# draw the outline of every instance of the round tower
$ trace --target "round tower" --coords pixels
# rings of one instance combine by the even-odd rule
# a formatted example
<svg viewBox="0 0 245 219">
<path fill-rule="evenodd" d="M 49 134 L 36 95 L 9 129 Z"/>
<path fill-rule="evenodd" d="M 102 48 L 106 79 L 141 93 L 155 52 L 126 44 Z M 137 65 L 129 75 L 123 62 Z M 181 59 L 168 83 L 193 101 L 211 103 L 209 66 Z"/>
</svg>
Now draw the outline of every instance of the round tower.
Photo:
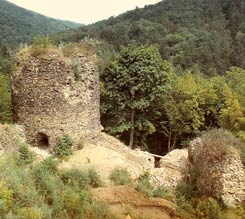
<svg viewBox="0 0 245 219">
<path fill-rule="evenodd" d="M 14 64 L 14 68 L 11 79 L 12 102 L 13 110 L 13 121 L 18 124 L 23 125 L 25 129 L 27 140 L 31 145 L 42 147 L 52 146 L 56 141 L 57 137 L 67 133 L 73 140 L 78 140 L 84 133 L 101 131 L 99 107 L 99 74 L 96 62 L 96 56 L 94 50 L 84 51 L 81 48 L 75 47 L 65 56 L 61 50 L 52 48 L 48 48 L 39 55 L 33 48 L 27 48 L 19 52 L 16 56 Z"/>
</svg>

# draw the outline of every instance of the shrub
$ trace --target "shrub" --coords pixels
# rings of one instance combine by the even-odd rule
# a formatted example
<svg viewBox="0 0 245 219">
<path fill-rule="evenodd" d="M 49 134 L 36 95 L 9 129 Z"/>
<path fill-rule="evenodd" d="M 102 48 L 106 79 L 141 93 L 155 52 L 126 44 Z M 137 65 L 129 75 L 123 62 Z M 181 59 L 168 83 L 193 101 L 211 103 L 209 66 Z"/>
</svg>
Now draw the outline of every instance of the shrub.
<svg viewBox="0 0 245 219">
<path fill-rule="evenodd" d="M 103 203 L 95 203 L 97 204 L 87 205 L 83 206 L 83 217 L 80 218 L 91 219 L 117 219 L 110 211 L 108 205 L 107 205 Z"/>
<path fill-rule="evenodd" d="M 181 218 L 186 218 L 191 219 L 189 218 L 193 218 L 197 219 L 194 216 L 194 212 L 195 212 L 191 202 L 190 200 L 186 200 L 184 196 L 179 196 L 176 201 L 177 203 L 178 209 L 178 213 L 182 214 L 181 215 L 180 219 Z M 185 217 L 186 216 L 188 217 Z"/>
<path fill-rule="evenodd" d="M 7 187 L 7 185 L 2 181 L 0 181 L 0 212 L 1 212 L 6 213 L 9 209 L 11 206 L 13 202 L 13 191 Z M 1 213 L 0 214 L 1 216 Z"/>
<path fill-rule="evenodd" d="M 177 197 L 184 197 L 185 200 L 192 200 L 190 199 L 194 197 L 197 196 L 197 191 L 195 185 L 194 185 L 190 183 L 182 182 L 183 183 L 179 183 L 176 187 L 176 193 Z"/>
<path fill-rule="evenodd" d="M 90 53 L 95 51 L 95 47 L 94 47 L 93 43 L 87 42 L 83 42 L 79 43 L 69 43 L 64 46 L 62 50 L 62 51 L 64 55 L 64 56 L 68 57 L 72 55 L 73 53 L 77 51 L 81 51 L 85 54 L 90 54 Z"/>
<path fill-rule="evenodd" d="M 18 159 L 17 157 L 18 161 L 17 159 L 18 164 L 29 164 L 33 162 L 34 158 L 34 156 L 32 152 L 31 153 L 28 147 L 29 146 L 25 144 L 21 144 L 18 151 Z"/>
<path fill-rule="evenodd" d="M 241 159 L 244 166 L 245 168 L 245 144 L 244 141 L 240 148 L 238 148 L 239 150 Z"/>
<path fill-rule="evenodd" d="M 48 36 L 45 37 L 41 36 L 36 36 L 35 38 L 34 36 L 33 42 L 33 46 L 31 48 L 31 55 L 35 57 L 45 54 L 48 52 L 48 48 L 50 47 L 51 43 L 51 42 Z"/>
<path fill-rule="evenodd" d="M 72 154 L 72 145 L 73 145 L 72 141 L 68 135 L 63 135 L 62 137 L 58 138 L 56 145 L 53 147 L 53 151 L 54 155 L 62 159 Z"/>
<path fill-rule="evenodd" d="M 153 191 L 154 189 L 150 182 L 150 176 L 149 172 L 147 172 L 143 173 L 143 174 L 139 176 L 138 181 L 136 188 L 136 190 L 145 194 L 150 197 L 154 196 L 153 195 Z"/>
<path fill-rule="evenodd" d="M 155 189 L 154 189 L 153 193 L 153 197 L 157 197 L 161 198 L 168 199 L 171 197 L 167 189 L 163 186 L 159 186 Z"/>
<path fill-rule="evenodd" d="M 69 169 L 71 170 L 66 170 L 61 173 L 60 175 L 63 182 L 68 185 L 72 188 L 79 188 L 79 187 L 84 189 L 89 187 L 90 181 L 90 180 L 87 172 L 76 169 Z"/>
<path fill-rule="evenodd" d="M 89 184 L 94 188 L 100 187 L 103 186 L 104 183 L 103 182 L 101 179 L 99 174 L 92 168 L 88 170 L 88 176 L 90 181 Z"/>
<path fill-rule="evenodd" d="M 82 150 L 83 149 L 85 145 L 83 141 L 80 141 L 77 145 L 77 149 L 80 150 Z"/>
<path fill-rule="evenodd" d="M 72 59 L 71 62 L 71 66 L 74 76 L 75 81 L 77 81 L 79 78 L 81 69 L 81 65 L 79 61 L 80 60 L 74 59 Z"/>
<path fill-rule="evenodd" d="M 224 213 L 224 219 L 245 219 L 245 205 L 244 207 L 240 206 L 238 206 L 235 208 L 226 209 Z"/>
<path fill-rule="evenodd" d="M 83 203 L 91 203 L 92 201 L 92 196 L 89 190 L 83 189 L 81 190 L 80 190 L 78 194 L 79 194 L 80 199 L 82 202 Z"/>
<path fill-rule="evenodd" d="M 198 204 L 195 210 L 195 214 L 197 218 L 214 219 L 223 219 L 221 209 L 217 201 L 214 199 L 210 197 L 202 199 L 200 199 Z"/>
<path fill-rule="evenodd" d="M 97 186 L 102 183 L 97 173 L 93 170 L 84 171 L 76 170 L 63 170 L 60 172 L 57 168 L 57 159 L 49 158 L 41 162 L 36 162 L 30 165 L 26 166 L 16 164 L 14 155 L 6 155 L 0 159 L 0 218 L 7 219 L 69 219 L 78 218 L 101 219 L 110 219 L 114 218 L 106 207 L 92 202 L 92 197 L 88 185 Z"/>
<path fill-rule="evenodd" d="M 45 185 L 43 183 L 47 180 L 48 182 L 48 178 L 51 176 L 52 176 L 56 175 L 57 171 L 57 168 L 58 162 L 51 157 L 37 163 L 32 167 L 31 172 L 33 179 L 36 185 L 36 186 L 41 187 Z"/>
<path fill-rule="evenodd" d="M 0 70 L 0 123 L 11 122 L 11 97 L 9 87 L 10 79 L 9 81 L 9 76 L 2 74 Z M 0 69 L 1 71 L 1 66 Z"/>
<path fill-rule="evenodd" d="M 34 40 L 33 45 L 35 46 L 39 46 L 43 48 L 48 48 L 51 43 L 51 41 L 49 37 L 47 35 L 46 37 L 40 36 L 36 36 L 35 38 L 34 36 L 33 42 Z"/>
<path fill-rule="evenodd" d="M 40 165 L 41 165 L 43 169 L 49 173 L 54 174 L 57 172 L 58 161 L 53 158 L 54 157 L 50 157 L 48 158 L 47 158 L 42 161 L 41 161 Z"/>
<path fill-rule="evenodd" d="M 29 207 L 27 208 L 21 208 L 18 213 L 18 215 L 19 219 L 42 219 L 43 217 L 42 209 L 35 207 Z"/>
<path fill-rule="evenodd" d="M 125 169 L 116 169 L 112 171 L 109 177 L 110 180 L 116 185 L 130 185 L 132 184 L 132 180 L 129 172 Z"/>
<path fill-rule="evenodd" d="M 202 154 L 203 153 L 205 152 L 210 154 L 213 156 L 207 156 L 207 159 L 219 159 L 228 154 L 233 153 L 237 150 L 236 149 L 241 147 L 241 141 L 235 137 L 232 133 L 226 130 L 221 128 L 221 129 L 214 128 L 214 129 L 207 131 L 202 132 L 201 136 L 203 144 L 203 148 L 197 148 L 197 150 L 203 150 Z"/>
<path fill-rule="evenodd" d="M 80 194 L 79 193 L 74 191 L 75 190 L 68 189 L 66 188 L 63 192 L 64 209 L 66 209 L 66 213 L 69 215 L 73 216 L 80 215 L 81 211 L 81 206 L 88 203 L 88 198 L 86 197 L 91 197 L 90 193 L 86 190 L 84 190 L 86 193 L 87 194 L 83 196 L 83 199 L 80 198 Z"/>
</svg>

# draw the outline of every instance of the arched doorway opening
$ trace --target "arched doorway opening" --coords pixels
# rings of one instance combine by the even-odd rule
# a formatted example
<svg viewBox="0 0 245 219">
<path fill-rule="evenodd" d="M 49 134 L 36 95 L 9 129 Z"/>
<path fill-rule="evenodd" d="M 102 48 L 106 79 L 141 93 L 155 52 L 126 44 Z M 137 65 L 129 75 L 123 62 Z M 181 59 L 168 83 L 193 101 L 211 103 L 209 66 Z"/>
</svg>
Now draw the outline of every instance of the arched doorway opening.
<svg viewBox="0 0 245 219">
<path fill-rule="evenodd" d="M 43 148 L 48 148 L 49 146 L 49 139 L 48 135 L 47 135 L 44 133 L 41 132 L 37 134 L 37 143 L 38 147 Z"/>
</svg>

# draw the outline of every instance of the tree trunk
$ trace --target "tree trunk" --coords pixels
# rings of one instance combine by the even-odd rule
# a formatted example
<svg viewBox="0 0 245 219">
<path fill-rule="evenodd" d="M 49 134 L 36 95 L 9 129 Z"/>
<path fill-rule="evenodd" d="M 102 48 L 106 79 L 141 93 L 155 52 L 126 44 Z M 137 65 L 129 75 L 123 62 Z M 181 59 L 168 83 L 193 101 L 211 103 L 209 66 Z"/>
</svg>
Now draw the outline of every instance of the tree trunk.
<svg viewBox="0 0 245 219">
<path fill-rule="evenodd" d="M 168 137 L 168 152 L 172 151 L 171 150 L 171 130 Z"/>
<path fill-rule="evenodd" d="M 176 148 L 176 144 L 177 136 L 175 133 L 174 137 L 173 142 L 171 149 L 171 151 L 175 149 Z"/>
<path fill-rule="evenodd" d="M 133 149 L 132 148 L 134 143 L 134 132 L 135 118 L 135 111 L 133 108 L 131 111 L 131 124 L 132 126 L 130 131 L 130 135 L 129 148 Z"/>
</svg>

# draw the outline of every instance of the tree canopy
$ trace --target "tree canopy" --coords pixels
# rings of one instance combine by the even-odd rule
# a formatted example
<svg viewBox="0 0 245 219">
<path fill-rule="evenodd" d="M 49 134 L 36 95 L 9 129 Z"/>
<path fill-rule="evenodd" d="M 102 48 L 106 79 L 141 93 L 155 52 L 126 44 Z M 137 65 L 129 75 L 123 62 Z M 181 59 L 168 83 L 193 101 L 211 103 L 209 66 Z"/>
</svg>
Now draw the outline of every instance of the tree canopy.
<svg viewBox="0 0 245 219">
<path fill-rule="evenodd" d="M 103 89 L 102 90 L 102 113 L 107 114 L 103 121 L 107 122 L 107 117 L 110 116 L 112 124 L 108 130 L 115 133 L 121 133 L 130 130 L 129 145 L 131 148 L 133 145 L 135 132 L 142 132 L 150 134 L 155 131 L 154 125 L 151 122 L 151 118 L 150 114 L 154 110 L 154 106 L 161 96 L 167 92 L 169 80 L 168 78 L 171 70 L 170 64 L 162 59 L 158 49 L 154 46 L 139 46 L 132 44 L 122 49 L 119 56 L 112 62 L 101 76 Z"/>
</svg>

